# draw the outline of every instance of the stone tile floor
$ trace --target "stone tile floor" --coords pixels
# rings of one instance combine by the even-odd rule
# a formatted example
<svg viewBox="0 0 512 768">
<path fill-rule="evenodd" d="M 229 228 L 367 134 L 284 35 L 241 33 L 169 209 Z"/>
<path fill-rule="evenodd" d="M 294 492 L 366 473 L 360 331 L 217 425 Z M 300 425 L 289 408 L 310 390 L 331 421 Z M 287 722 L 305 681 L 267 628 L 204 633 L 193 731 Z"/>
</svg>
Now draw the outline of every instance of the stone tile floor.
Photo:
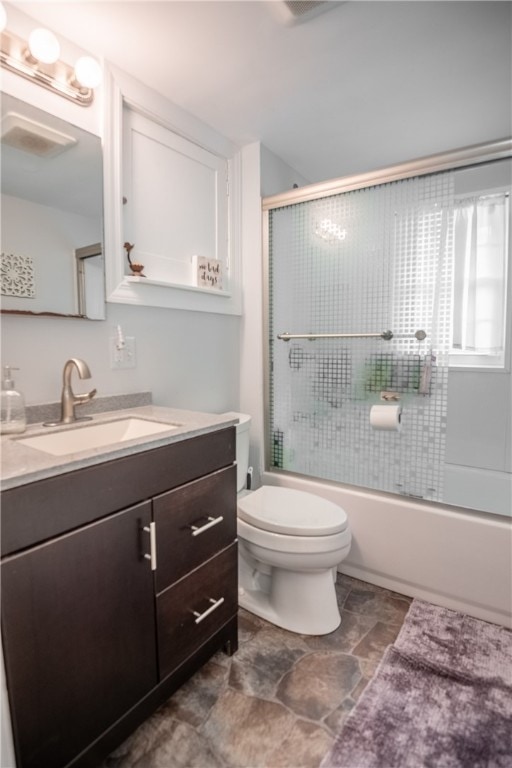
<svg viewBox="0 0 512 768">
<path fill-rule="evenodd" d="M 241 609 L 239 619 L 239 651 L 231 658 L 219 652 L 105 761 L 101 768 L 316 768 L 329 749 L 343 722 L 374 673 L 387 646 L 394 642 L 410 605 L 410 598 L 339 574 L 336 587 L 342 620 L 339 628 L 328 636 L 316 637 L 294 634 L 276 627 Z"/>
</svg>

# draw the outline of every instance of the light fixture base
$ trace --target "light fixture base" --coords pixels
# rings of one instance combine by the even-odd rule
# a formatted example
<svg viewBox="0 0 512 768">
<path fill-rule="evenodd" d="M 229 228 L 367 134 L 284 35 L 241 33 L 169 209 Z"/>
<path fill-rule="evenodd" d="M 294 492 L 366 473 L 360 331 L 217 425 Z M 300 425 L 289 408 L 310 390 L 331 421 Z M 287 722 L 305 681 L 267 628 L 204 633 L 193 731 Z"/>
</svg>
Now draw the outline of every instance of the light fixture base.
<svg viewBox="0 0 512 768">
<path fill-rule="evenodd" d="M 76 82 L 73 68 L 60 60 L 52 64 L 47 64 L 34 60 L 32 56 L 27 56 L 27 45 L 23 39 L 12 33 L 4 31 L 0 36 L 0 65 L 5 68 L 64 97 L 81 106 L 88 106 L 93 102 L 94 94 L 93 89 L 84 87 Z"/>
</svg>

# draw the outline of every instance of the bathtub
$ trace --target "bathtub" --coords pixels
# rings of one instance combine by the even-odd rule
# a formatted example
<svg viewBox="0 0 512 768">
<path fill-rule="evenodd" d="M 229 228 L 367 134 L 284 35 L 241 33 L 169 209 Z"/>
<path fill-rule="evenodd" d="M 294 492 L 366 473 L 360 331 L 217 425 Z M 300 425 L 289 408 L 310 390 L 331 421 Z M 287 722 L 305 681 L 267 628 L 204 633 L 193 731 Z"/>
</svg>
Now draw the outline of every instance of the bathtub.
<svg viewBox="0 0 512 768">
<path fill-rule="evenodd" d="M 510 518 L 410 499 L 277 472 L 263 472 L 261 479 L 263 483 L 305 490 L 317 494 L 342 506 L 348 514 L 353 537 L 350 554 L 339 567 L 340 573 L 413 597 L 417 597 L 448 608 L 457 610 L 478 618 L 512 628 L 512 522 Z"/>
</svg>

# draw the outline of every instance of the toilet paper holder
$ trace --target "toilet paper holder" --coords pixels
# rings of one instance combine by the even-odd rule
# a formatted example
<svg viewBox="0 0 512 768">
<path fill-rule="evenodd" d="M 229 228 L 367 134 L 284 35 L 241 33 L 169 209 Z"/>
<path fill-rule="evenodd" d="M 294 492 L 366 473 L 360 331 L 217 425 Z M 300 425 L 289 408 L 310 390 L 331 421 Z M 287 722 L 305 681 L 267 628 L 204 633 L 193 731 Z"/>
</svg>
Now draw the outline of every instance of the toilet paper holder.
<svg viewBox="0 0 512 768">
<path fill-rule="evenodd" d="M 400 392 L 388 391 L 380 391 L 380 400 L 386 402 L 396 402 L 400 401 L 401 397 Z"/>
</svg>

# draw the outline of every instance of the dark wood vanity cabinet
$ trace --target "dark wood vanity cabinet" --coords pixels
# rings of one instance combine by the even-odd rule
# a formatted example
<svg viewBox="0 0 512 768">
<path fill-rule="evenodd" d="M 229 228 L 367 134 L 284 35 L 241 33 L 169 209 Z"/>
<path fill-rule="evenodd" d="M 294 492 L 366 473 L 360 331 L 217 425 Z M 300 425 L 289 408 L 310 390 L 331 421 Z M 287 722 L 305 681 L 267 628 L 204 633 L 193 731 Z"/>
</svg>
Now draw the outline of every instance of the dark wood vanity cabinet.
<svg viewBox="0 0 512 768">
<path fill-rule="evenodd" d="M 26 522 L 17 519 L 17 530 L 7 531 L 7 545 L 17 550 L 5 552 L 2 561 L 2 633 L 8 691 L 18 768 L 94 768 L 220 647 L 232 654 L 237 647 L 236 467 L 234 463 L 234 429 L 229 428 L 142 453 L 6 491 L 3 496 L 2 529 L 23 514 L 23 504 L 40 504 L 39 513 L 49 515 L 54 504 L 54 535 L 50 520 L 45 527 L 50 533 L 44 540 L 21 545 Z M 129 479 L 132 505 L 116 510 L 113 489 Z M 75 502 L 74 494 L 84 490 L 84 480 L 88 489 L 87 513 L 80 515 L 84 497 Z M 137 474 L 151 467 L 151 480 L 137 483 L 131 472 L 137 468 Z M 71 529 L 62 531 L 62 510 L 69 513 Z M 183 451 L 190 459 L 183 464 Z"/>
</svg>

